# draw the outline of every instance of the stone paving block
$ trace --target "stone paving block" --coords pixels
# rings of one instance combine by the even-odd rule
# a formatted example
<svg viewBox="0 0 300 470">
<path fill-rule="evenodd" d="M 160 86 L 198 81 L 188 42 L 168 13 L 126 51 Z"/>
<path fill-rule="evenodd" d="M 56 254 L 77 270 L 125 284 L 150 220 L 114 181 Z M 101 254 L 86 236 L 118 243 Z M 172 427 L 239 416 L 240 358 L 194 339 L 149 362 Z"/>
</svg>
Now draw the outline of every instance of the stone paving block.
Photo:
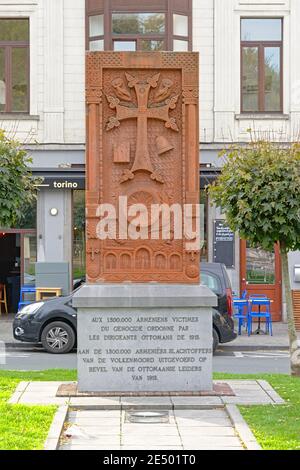
<svg viewBox="0 0 300 470">
<path fill-rule="evenodd" d="M 284 404 L 285 402 L 280 396 L 267 381 L 263 380 L 258 380 L 258 382 L 260 386 L 271 398 L 276 404 Z"/>
<path fill-rule="evenodd" d="M 141 437 L 136 436 L 124 435 L 122 438 L 121 444 L 124 446 L 136 446 L 134 445 L 144 446 L 144 445 L 152 447 L 159 446 L 161 447 L 166 446 L 182 446 L 181 438 L 174 436 L 157 436 L 156 438 L 150 437 L 145 439 L 142 435 Z"/>
<path fill-rule="evenodd" d="M 224 382 L 229 384 L 231 387 L 235 385 L 250 385 L 257 384 L 257 382 L 256 380 L 238 379 L 227 379 L 229 380 L 225 380 Z M 220 381 L 218 382 L 222 382 L 224 381 Z"/>
<path fill-rule="evenodd" d="M 49 397 L 45 396 L 41 396 L 38 394 L 32 393 L 28 394 L 25 392 L 21 397 L 19 401 L 20 404 L 41 405 L 67 405 L 68 403 L 68 399 L 64 398 L 59 398 L 51 396 Z"/>
<path fill-rule="evenodd" d="M 80 444 L 82 445 L 71 444 L 67 444 L 69 445 L 65 445 L 61 446 L 59 450 L 95 450 L 93 451 L 100 450 L 120 450 L 120 445 L 110 445 L 108 446 L 94 445 Z"/>
<path fill-rule="evenodd" d="M 204 436 L 208 437 L 211 436 L 219 437 L 220 436 L 227 436 L 236 437 L 236 433 L 233 427 L 231 426 L 226 427 L 224 426 L 216 426 L 212 427 L 181 428 L 179 428 L 180 436 L 183 438 L 191 437 Z"/>
<path fill-rule="evenodd" d="M 86 439 L 82 438 L 72 438 L 70 441 L 71 445 L 75 445 L 80 446 L 78 445 L 87 446 L 103 446 L 101 447 L 113 445 L 114 446 L 119 446 L 120 444 L 120 437 L 116 435 L 117 436 L 112 436 L 106 435 L 108 436 L 103 436 L 95 438 Z"/>
<path fill-rule="evenodd" d="M 175 410 L 174 413 L 175 418 L 178 417 L 191 419 L 212 418 L 227 418 L 227 414 L 225 412 L 223 407 L 222 409 L 194 410 Z"/>
<path fill-rule="evenodd" d="M 69 398 L 67 397 L 56 397 L 55 393 L 51 393 L 51 388 L 50 391 L 45 389 L 43 390 L 30 390 L 28 387 L 24 393 L 23 391 L 23 396 L 30 397 L 43 397 L 41 398 L 47 397 L 51 399 L 58 398 L 69 401 Z"/>
<path fill-rule="evenodd" d="M 83 418 L 78 418 L 72 419 L 72 418 L 67 420 L 70 422 L 78 426 L 82 427 L 91 428 L 91 427 L 96 428 L 107 429 L 108 427 L 111 428 L 120 428 L 120 419 L 110 418 L 95 419 Z"/>
<path fill-rule="evenodd" d="M 176 419 L 179 429 L 182 427 L 217 427 L 215 426 L 226 427 L 231 426 L 231 422 L 230 422 L 229 418 L 208 418 L 199 418 L 195 419 L 183 418 L 178 417 Z"/>
<path fill-rule="evenodd" d="M 76 426 L 80 429 L 84 429 L 85 433 L 86 433 L 90 436 L 97 438 L 100 436 L 120 436 L 121 431 L 120 430 L 120 426 L 115 425 L 109 426 L 105 425 L 89 426 L 88 425 L 77 422 L 75 423 L 71 423 L 71 424 Z"/>
<path fill-rule="evenodd" d="M 164 436 L 174 436 L 178 437 L 179 436 L 177 427 L 157 427 L 151 428 L 149 429 L 147 425 L 143 428 L 136 429 L 131 427 L 129 429 L 125 424 L 122 428 L 122 436 L 130 436 L 143 437 L 147 439 L 147 437 Z"/>
<path fill-rule="evenodd" d="M 27 388 L 27 391 L 34 392 L 49 392 L 50 395 L 53 390 L 54 394 L 55 395 L 61 383 L 59 382 L 30 382 Z"/>
<path fill-rule="evenodd" d="M 135 423 L 123 422 L 122 425 L 122 429 L 128 429 L 129 431 L 134 430 L 143 430 L 145 425 L 146 425 L 149 430 L 150 433 L 153 428 L 154 430 L 158 425 L 160 429 L 171 428 L 176 428 L 177 430 L 177 424 L 173 418 L 172 418 L 169 423 L 149 423 L 145 424 L 139 423 Z"/>
<path fill-rule="evenodd" d="M 71 397 L 70 400 L 70 406 L 73 407 L 83 407 L 101 409 L 112 410 L 121 408 L 120 398 L 118 397 L 114 398 L 98 397 Z"/>
<path fill-rule="evenodd" d="M 272 404 L 274 403 L 272 399 L 267 396 L 262 397 L 264 398 L 260 398 L 252 397 L 254 398 L 248 397 L 250 398 L 244 397 L 224 397 L 222 398 L 224 403 L 227 404 L 248 405 L 261 405 Z"/>
<path fill-rule="evenodd" d="M 84 419 L 93 420 L 101 418 L 120 418 L 121 416 L 121 411 L 119 410 L 81 410 L 77 411 L 70 411 L 68 414 L 68 418 L 71 419 Z"/>
<path fill-rule="evenodd" d="M 204 406 L 222 406 L 222 402 L 220 398 L 218 397 L 189 397 L 177 396 L 179 397 L 172 396 L 171 399 L 175 410 L 180 408 L 181 409 L 189 409 L 193 408 L 194 409 L 201 408 Z"/>
<path fill-rule="evenodd" d="M 170 397 L 121 397 L 121 403 L 122 409 L 147 409 L 151 408 L 152 409 L 156 408 L 157 410 L 162 409 L 168 410 L 172 409 L 172 402 Z"/>
<path fill-rule="evenodd" d="M 242 446 L 241 442 L 238 437 L 226 436 L 219 436 L 217 437 L 213 436 L 209 437 L 199 436 L 198 439 L 195 435 L 195 437 L 187 437 L 189 438 L 182 437 L 182 442 L 184 447 L 189 446 L 194 446 L 194 445 L 203 447 L 214 445 L 215 450 L 220 448 L 218 447 L 235 447 Z"/>
<path fill-rule="evenodd" d="M 102 432 L 104 427 L 104 429 L 110 428 L 116 430 L 120 429 L 120 422 L 118 419 L 112 418 L 108 418 L 100 421 L 100 420 L 96 423 L 94 419 L 90 424 L 79 425 L 81 423 L 77 421 L 73 424 L 84 429 L 89 433 L 92 433 L 98 429 Z"/>
<path fill-rule="evenodd" d="M 272 386 L 271 387 L 270 383 L 265 380 L 259 379 L 258 378 L 257 382 L 260 386 L 261 387 L 265 390 L 267 391 L 271 391 L 274 390 Z"/>
<path fill-rule="evenodd" d="M 15 393 L 20 393 L 24 392 L 30 383 L 31 382 L 25 381 L 21 381 L 17 386 L 15 390 Z"/>
<path fill-rule="evenodd" d="M 261 388 L 257 382 L 256 381 L 252 383 L 243 383 L 243 381 L 240 381 L 240 382 L 233 385 L 231 383 L 231 387 L 233 391 L 240 390 L 244 391 L 249 390 L 260 390 Z"/>
<path fill-rule="evenodd" d="M 272 400 L 273 400 L 275 404 L 279 405 L 284 404 L 286 403 L 284 399 L 282 399 L 276 391 L 273 390 L 271 391 L 272 390 L 268 391 L 268 394 Z"/>
</svg>

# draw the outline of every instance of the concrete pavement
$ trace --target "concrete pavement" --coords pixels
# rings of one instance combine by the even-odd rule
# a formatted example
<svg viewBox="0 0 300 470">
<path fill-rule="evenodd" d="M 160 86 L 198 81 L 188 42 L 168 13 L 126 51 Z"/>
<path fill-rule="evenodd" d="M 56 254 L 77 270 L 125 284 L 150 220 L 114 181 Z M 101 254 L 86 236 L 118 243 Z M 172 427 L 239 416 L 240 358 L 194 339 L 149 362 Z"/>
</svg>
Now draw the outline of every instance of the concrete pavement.
<svg viewBox="0 0 300 470">
<path fill-rule="evenodd" d="M 251 431 L 239 412 L 236 405 L 279 405 L 285 402 L 265 380 L 227 380 L 216 382 L 224 387 L 224 383 L 231 388 L 231 396 L 178 396 L 150 397 L 146 396 L 132 397 L 56 397 L 57 391 L 62 382 L 21 382 L 8 403 L 13 404 L 54 404 L 59 405 L 45 445 L 45 449 L 72 450 L 88 449 L 93 450 L 161 450 L 202 450 L 206 449 L 225 450 L 261 449 Z"/>
</svg>

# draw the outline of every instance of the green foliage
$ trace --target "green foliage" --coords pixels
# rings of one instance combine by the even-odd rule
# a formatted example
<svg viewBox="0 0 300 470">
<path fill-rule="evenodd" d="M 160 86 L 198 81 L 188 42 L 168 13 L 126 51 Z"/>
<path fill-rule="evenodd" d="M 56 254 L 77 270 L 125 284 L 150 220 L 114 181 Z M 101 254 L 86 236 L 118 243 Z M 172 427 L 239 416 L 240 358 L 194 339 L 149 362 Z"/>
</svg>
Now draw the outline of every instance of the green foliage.
<svg viewBox="0 0 300 470">
<path fill-rule="evenodd" d="M 220 176 L 208 189 L 213 202 L 224 210 L 229 225 L 232 230 L 239 232 L 241 238 L 248 240 L 253 247 L 259 245 L 266 250 L 272 251 L 275 243 L 279 241 L 286 250 L 300 250 L 300 144 L 294 144 L 289 147 L 285 147 L 275 143 L 263 141 L 257 141 L 245 146 L 237 146 L 223 152 L 221 156 L 227 159 Z"/>
<path fill-rule="evenodd" d="M 12 140 L 6 137 L 4 131 L 0 130 L 0 228 L 12 228 L 21 219 L 24 214 L 24 206 L 31 205 L 36 198 L 36 186 L 37 180 L 32 178 L 32 174 L 28 167 L 31 161 L 26 152 L 17 141 Z"/>
</svg>

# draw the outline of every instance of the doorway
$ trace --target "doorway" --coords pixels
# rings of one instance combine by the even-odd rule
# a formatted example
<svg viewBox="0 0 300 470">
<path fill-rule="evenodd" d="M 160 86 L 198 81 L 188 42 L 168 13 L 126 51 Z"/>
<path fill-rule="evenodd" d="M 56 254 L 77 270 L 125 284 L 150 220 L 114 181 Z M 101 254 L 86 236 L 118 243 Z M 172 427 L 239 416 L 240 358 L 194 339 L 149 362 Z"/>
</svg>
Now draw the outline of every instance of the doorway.
<svg viewBox="0 0 300 470">
<path fill-rule="evenodd" d="M 241 291 L 242 293 L 245 289 L 249 295 L 254 294 L 261 294 L 265 295 L 272 300 L 271 307 L 272 316 L 274 321 L 282 321 L 282 288 L 281 261 L 279 248 L 276 244 L 273 252 L 267 252 L 258 247 L 256 248 L 251 247 L 247 241 L 241 239 L 240 246 L 240 261 Z"/>
<path fill-rule="evenodd" d="M 6 288 L 8 301 L 8 308 L 10 313 L 16 313 L 18 309 L 18 305 L 20 296 L 20 289 L 24 284 L 29 285 L 35 285 L 35 273 L 36 251 L 36 234 L 35 230 L 24 230 L 12 229 L 10 230 L 0 231 L 0 284 L 4 284 Z"/>
</svg>

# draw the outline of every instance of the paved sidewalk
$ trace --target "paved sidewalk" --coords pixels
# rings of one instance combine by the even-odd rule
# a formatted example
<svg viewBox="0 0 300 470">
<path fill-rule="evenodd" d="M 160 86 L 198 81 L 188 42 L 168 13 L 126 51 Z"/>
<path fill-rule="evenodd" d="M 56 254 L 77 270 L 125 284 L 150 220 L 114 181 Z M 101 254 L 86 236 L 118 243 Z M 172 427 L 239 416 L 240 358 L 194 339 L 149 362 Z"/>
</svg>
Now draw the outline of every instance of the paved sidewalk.
<svg viewBox="0 0 300 470">
<path fill-rule="evenodd" d="M 239 336 L 232 342 L 220 345 L 219 349 L 224 350 L 228 349 L 235 350 L 259 349 L 265 349 L 263 348 L 272 349 L 286 349 L 289 347 L 288 332 L 288 328 L 286 323 L 278 322 L 273 323 L 273 336 L 267 335 L 251 335 L 249 338 L 244 328 L 241 336 Z M 253 330 L 254 332 L 257 326 L 255 323 L 253 326 Z M 298 332 L 298 338 L 300 341 L 300 332 Z M 262 327 L 264 330 L 264 323 L 262 323 Z"/>
<path fill-rule="evenodd" d="M 285 402 L 265 380 L 220 380 L 213 383 L 228 384 L 234 394 L 230 396 L 184 396 L 94 397 L 75 397 L 65 398 L 56 396 L 59 387 L 70 382 L 20 382 L 8 403 L 13 404 L 48 405 L 54 404 L 59 405 L 45 444 L 45 449 L 50 450 L 58 449 L 65 450 L 93 449 L 118 450 L 142 449 L 149 450 L 169 449 L 180 450 L 211 449 L 236 450 L 260 448 L 247 424 L 241 415 L 236 405 L 279 405 Z M 135 413 L 143 413 L 143 422 L 133 422 Z M 147 422 L 148 413 L 156 413 L 156 422 Z M 157 413 L 164 415 L 164 420 L 158 419 Z"/>
<path fill-rule="evenodd" d="M 283 400 L 279 396 L 270 386 L 268 383 L 262 380 L 219 380 L 213 382 L 220 384 L 225 383 L 230 386 L 235 396 L 190 396 L 138 397 L 70 397 L 57 397 L 56 394 L 60 385 L 67 382 L 22 382 L 17 386 L 16 390 L 9 401 L 10 404 L 65 405 L 80 408 L 85 408 L 113 410 L 144 409 L 146 408 L 171 410 L 174 409 L 200 409 L 210 407 L 222 407 L 227 404 L 242 405 L 255 405 L 282 404 Z"/>
<path fill-rule="evenodd" d="M 244 450 L 244 446 L 228 416 L 226 409 L 211 409 L 207 410 L 182 410 L 168 411 L 168 423 L 133 423 L 129 421 L 128 412 L 117 410 L 106 411 L 102 410 L 94 410 L 70 411 L 67 417 L 67 429 L 64 433 L 60 442 L 59 450 L 80 450 L 84 449 L 97 450 L 109 449 L 114 450 L 161 450 L 191 450 L 202 449 L 239 450 Z"/>
</svg>

